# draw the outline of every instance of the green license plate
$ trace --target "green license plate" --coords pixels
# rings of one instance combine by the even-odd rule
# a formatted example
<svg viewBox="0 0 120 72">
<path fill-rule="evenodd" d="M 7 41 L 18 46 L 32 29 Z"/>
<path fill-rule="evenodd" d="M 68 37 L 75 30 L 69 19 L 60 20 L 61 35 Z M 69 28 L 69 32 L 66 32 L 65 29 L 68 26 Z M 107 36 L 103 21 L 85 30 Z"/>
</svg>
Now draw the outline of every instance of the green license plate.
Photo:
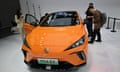
<svg viewBox="0 0 120 72">
<path fill-rule="evenodd" d="M 44 59 L 38 58 L 40 59 L 37 59 L 38 64 L 42 64 L 53 65 L 59 65 L 58 60 L 56 59 Z"/>
</svg>

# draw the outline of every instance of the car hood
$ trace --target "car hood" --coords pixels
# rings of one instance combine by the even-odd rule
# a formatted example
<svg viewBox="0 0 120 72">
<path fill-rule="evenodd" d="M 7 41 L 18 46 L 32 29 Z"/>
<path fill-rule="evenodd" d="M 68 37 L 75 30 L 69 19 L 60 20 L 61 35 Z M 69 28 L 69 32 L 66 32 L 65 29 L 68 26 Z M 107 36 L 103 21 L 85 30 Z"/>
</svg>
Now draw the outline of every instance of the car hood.
<svg viewBox="0 0 120 72">
<path fill-rule="evenodd" d="M 45 47 L 46 48 L 50 49 L 51 52 L 59 52 L 63 51 L 70 46 L 76 41 L 82 37 L 84 34 L 85 36 L 85 31 L 83 25 L 75 25 L 77 26 L 73 26 L 57 27 L 41 27 L 39 26 L 34 29 L 33 30 L 27 37 L 27 41 L 29 45 L 32 50 L 37 52 L 37 51 L 41 52 L 39 51 L 44 51 Z"/>
</svg>

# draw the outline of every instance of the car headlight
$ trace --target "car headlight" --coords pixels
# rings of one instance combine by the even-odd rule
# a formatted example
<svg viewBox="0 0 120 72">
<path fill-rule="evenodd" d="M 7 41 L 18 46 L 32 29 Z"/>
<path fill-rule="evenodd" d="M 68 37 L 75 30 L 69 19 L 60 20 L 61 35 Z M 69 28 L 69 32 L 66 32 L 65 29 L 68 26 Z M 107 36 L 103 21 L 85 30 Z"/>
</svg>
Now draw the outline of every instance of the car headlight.
<svg viewBox="0 0 120 72">
<path fill-rule="evenodd" d="M 79 40 L 74 43 L 68 48 L 65 50 L 68 50 L 79 46 L 83 44 L 85 40 L 85 36 L 86 35 L 82 36 Z"/>
<path fill-rule="evenodd" d="M 28 44 L 26 39 L 24 39 L 24 45 L 28 48 L 30 48 L 29 44 Z"/>
</svg>

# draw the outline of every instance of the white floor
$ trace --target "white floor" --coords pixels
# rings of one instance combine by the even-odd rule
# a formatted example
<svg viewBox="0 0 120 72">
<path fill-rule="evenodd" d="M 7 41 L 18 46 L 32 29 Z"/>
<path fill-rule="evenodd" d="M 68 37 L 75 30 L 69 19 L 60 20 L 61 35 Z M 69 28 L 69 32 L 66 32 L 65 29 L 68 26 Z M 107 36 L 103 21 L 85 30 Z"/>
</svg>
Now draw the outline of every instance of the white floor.
<svg viewBox="0 0 120 72">
<path fill-rule="evenodd" d="M 89 54 L 88 61 L 87 65 L 83 66 L 82 66 L 78 69 L 73 70 L 69 71 L 60 70 L 58 71 L 46 71 L 39 69 L 31 69 L 26 66 L 23 62 L 23 55 L 21 51 L 21 47 L 22 43 L 20 35 L 18 34 L 13 35 L 3 38 L 0 39 L 0 72 L 120 72 L 120 31 L 118 31 L 114 33 L 110 32 L 110 30 L 107 30 L 103 28 L 102 31 L 102 40 L 104 40 L 100 43 L 95 42 L 94 44 L 89 44 L 88 50 L 89 48 Z"/>
</svg>

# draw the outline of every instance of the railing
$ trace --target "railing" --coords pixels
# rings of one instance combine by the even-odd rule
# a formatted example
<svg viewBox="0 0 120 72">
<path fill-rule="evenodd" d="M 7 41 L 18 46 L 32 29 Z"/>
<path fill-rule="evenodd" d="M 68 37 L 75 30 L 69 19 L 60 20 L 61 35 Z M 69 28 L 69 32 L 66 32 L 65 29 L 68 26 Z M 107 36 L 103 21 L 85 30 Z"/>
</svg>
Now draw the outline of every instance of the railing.
<svg viewBox="0 0 120 72">
<path fill-rule="evenodd" d="M 116 32 L 115 28 L 116 24 L 116 20 L 120 20 L 119 18 L 108 17 L 107 25 L 106 29 L 110 29 L 110 24 L 109 26 L 110 20 L 111 19 L 113 19 L 113 23 L 111 32 Z"/>
</svg>

